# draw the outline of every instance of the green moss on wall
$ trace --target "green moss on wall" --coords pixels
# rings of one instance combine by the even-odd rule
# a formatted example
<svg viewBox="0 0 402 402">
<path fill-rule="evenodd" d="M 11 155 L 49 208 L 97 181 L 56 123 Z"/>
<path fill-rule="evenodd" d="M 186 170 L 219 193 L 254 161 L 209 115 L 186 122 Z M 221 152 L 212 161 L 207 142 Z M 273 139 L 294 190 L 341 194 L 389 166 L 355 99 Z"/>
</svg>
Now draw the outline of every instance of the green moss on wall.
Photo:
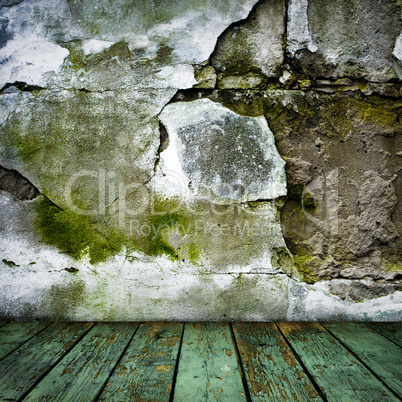
<svg viewBox="0 0 402 402">
<path fill-rule="evenodd" d="M 158 50 L 157 53 L 155 61 L 160 64 L 165 65 L 171 62 L 174 49 L 166 45 L 161 45 Z"/>
<path fill-rule="evenodd" d="M 299 272 L 302 276 L 303 281 L 307 282 L 305 283 L 313 284 L 318 281 L 318 279 L 312 272 L 308 266 L 308 262 L 313 258 L 311 255 L 293 255 L 296 265 Z"/>
<path fill-rule="evenodd" d="M 151 229 L 148 239 L 148 244 L 146 250 L 147 254 L 154 255 L 166 254 L 173 260 L 178 260 L 179 256 L 175 248 L 170 245 L 168 241 L 169 232 L 172 233 L 177 230 L 180 234 L 184 235 L 186 231 L 186 227 L 188 224 L 188 220 L 182 215 L 175 211 L 159 215 L 152 215 L 149 221 Z"/>
<path fill-rule="evenodd" d="M 308 213 L 314 213 L 318 206 L 317 202 L 309 192 L 305 192 L 305 186 L 300 184 L 294 184 L 292 185 L 288 185 L 288 199 L 294 200 L 298 202 L 301 208 L 305 209 Z"/>
<path fill-rule="evenodd" d="M 386 263 L 384 265 L 389 272 L 396 271 L 402 271 L 402 263 Z"/>
<path fill-rule="evenodd" d="M 264 101 L 261 96 L 257 96 L 250 99 L 251 100 L 240 101 L 233 91 L 222 91 L 220 95 L 221 97 L 220 101 L 222 104 L 224 106 L 236 113 L 242 116 L 256 117 L 263 115 L 264 111 Z"/>
<path fill-rule="evenodd" d="M 96 230 L 90 217 L 75 214 L 70 211 L 64 211 L 44 197 L 37 204 L 37 216 L 35 221 L 36 227 L 45 243 L 58 247 L 62 251 L 74 258 L 78 260 L 88 256 L 91 263 L 93 264 L 105 261 L 110 257 L 118 253 L 122 248 L 124 241 L 124 237 L 115 229 L 111 228 L 107 236 Z"/>
<path fill-rule="evenodd" d="M 292 275 L 293 274 L 294 266 L 295 264 L 292 256 L 288 249 L 285 247 L 277 247 L 272 249 L 272 252 L 271 263 L 273 267 L 283 271 L 287 273 L 288 275 Z"/>
<path fill-rule="evenodd" d="M 70 53 L 65 60 L 63 68 L 66 70 L 73 69 L 74 71 L 78 71 L 82 68 L 86 67 L 85 59 L 85 55 L 82 49 L 82 40 L 74 40 L 69 42 L 64 43 L 60 43 L 60 45 L 66 48 Z"/>
<path fill-rule="evenodd" d="M 65 60 L 63 68 L 67 70 L 71 69 L 77 71 L 83 68 L 89 69 L 94 68 L 99 68 L 99 66 L 107 66 L 113 59 L 120 63 L 131 59 L 131 53 L 128 47 L 128 44 L 122 41 L 115 43 L 108 48 L 100 52 L 93 55 L 85 55 L 82 46 L 83 44 L 81 40 L 75 40 L 68 42 L 61 42 L 60 45 L 68 49 L 70 53 Z M 160 49 L 161 53 L 160 56 L 166 59 L 168 52 L 165 47 Z"/>
</svg>

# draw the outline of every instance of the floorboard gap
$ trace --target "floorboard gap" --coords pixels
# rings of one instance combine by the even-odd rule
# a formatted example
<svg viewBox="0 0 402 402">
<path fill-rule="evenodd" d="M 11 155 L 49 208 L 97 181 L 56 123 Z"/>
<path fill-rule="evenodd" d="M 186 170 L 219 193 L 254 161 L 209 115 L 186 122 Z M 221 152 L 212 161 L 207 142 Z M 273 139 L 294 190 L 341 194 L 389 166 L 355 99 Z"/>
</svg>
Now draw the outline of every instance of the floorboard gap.
<svg viewBox="0 0 402 402">
<path fill-rule="evenodd" d="M 45 326 L 40 330 L 15 348 L 9 352 L 0 359 L 0 361 L 2 360 L 15 351 L 19 348 L 23 346 L 24 344 L 28 342 L 43 331 L 51 325 L 53 324 L 53 322 L 49 322 L 48 325 Z M 14 322 L 10 322 L 5 325 L 9 324 L 11 324 Z"/>
<path fill-rule="evenodd" d="M 98 394 L 94 399 L 94 402 L 99 400 L 100 397 L 102 393 L 110 378 L 111 378 L 115 371 L 119 363 L 122 359 L 131 343 L 138 330 L 142 323 L 143 322 L 139 322 L 138 325 L 131 336 L 129 341 L 123 350 L 118 359 L 116 359 L 116 362 L 114 366 L 109 374 L 108 378 L 105 381 Z"/>
<path fill-rule="evenodd" d="M 391 338 L 389 337 L 385 334 L 377 329 L 374 325 L 370 325 L 371 323 L 369 322 L 365 322 L 367 323 L 363 323 L 371 329 L 375 331 L 377 333 L 385 338 L 394 344 L 399 347 L 401 347 L 401 345 L 396 342 Z"/>
<path fill-rule="evenodd" d="M 171 389 L 170 393 L 169 402 L 173 402 L 174 398 L 175 387 L 177 378 L 179 365 L 181 353 L 183 339 L 186 326 L 184 322 L 183 324 L 183 328 L 181 336 L 180 343 L 177 356 L 175 367 L 173 375 Z"/>
<path fill-rule="evenodd" d="M 371 374 L 381 382 L 385 387 L 388 390 L 398 399 L 402 402 L 401 396 L 391 388 L 390 388 L 386 382 L 385 382 L 361 359 L 343 342 L 334 334 L 322 323 L 318 323 L 332 336 L 347 350 L 368 370 L 369 370 Z"/>
<path fill-rule="evenodd" d="M 285 335 L 275 321 L 275 326 L 276 326 L 286 342 L 296 359 L 299 363 L 303 369 L 307 376 L 319 395 L 323 400 L 324 402 L 328 402 L 327 398 L 307 368 L 304 364 L 302 360 Z"/>
<path fill-rule="evenodd" d="M 95 322 L 88 330 L 84 332 L 70 348 L 61 356 L 54 362 L 52 364 L 46 372 L 47 373 L 42 373 L 39 377 L 38 375 L 39 380 L 32 385 L 18 400 L 18 402 L 19 402 L 23 401 L 32 390 L 39 384 L 41 380 L 47 376 L 57 364 L 69 354 L 81 341 L 84 337 L 96 324 Z M 55 322 L 44 328 L 48 328 L 51 325 L 57 323 Z"/>
<path fill-rule="evenodd" d="M 251 402 L 251 395 L 248 386 L 246 375 L 244 369 L 243 364 L 238 346 L 236 340 L 232 325 L 230 322 L 228 323 L 231 334 L 234 347 L 238 364 L 240 373 L 242 380 L 244 389 L 246 396 L 247 402 Z"/>
</svg>

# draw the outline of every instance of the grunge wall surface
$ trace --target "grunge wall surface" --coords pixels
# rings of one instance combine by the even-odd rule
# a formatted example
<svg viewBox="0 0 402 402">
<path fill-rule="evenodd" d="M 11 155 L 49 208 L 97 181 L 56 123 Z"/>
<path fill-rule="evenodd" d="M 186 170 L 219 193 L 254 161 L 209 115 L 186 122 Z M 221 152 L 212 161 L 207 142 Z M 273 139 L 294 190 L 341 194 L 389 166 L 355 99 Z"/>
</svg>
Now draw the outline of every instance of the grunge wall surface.
<svg viewBox="0 0 402 402">
<path fill-rule="evenodd" d="M 0 315 L 2 319 L 123 320 L 401 320 L 402 239 L 402 129 L 401 125 L 402 27 L 400 0 L 263 0 L 133 1 L 85 0 L 0 0 Z"/>
</svg>

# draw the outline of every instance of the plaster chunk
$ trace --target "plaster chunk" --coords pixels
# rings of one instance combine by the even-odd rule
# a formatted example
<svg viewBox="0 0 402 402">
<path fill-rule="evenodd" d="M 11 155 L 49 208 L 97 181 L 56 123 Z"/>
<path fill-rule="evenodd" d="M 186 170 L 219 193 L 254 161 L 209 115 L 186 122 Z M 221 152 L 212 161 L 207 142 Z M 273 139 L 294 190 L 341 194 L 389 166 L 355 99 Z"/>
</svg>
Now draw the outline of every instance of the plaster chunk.
<svg viewBox="0 0 402 402">
<path fill-rule="evenodd" d="M 257 4 L 247 19 L 229 28 L 219 39 L 217 45 L 211 58 L 212 65 L 225 74 L 231 75 L 244 74 L 257 68 L 265 75 L 271 77 L 275 76 L 279 67 L 283 61 L 283 37 L 285 34 L 284 18 L 285 12 L 285 4 L 283 0 L 263 0 Z"/>
<path fill-rule="evenodd" d="M 353 0 L 346 2 L 342 0 L 336 0 L 329 2 L 325 0 L 292 0 L 289 4 L 288 37 L 288 51 L 302 68 L 304 73 L 310 76 L 325 77 L 334 79 L 348 77 L 359 79 L 363 78 L 369 81 L 384 82 L 397 78 L 397 70 L 392 52 L 398 60 L 398 40 L 395 40 L 402 30 L 402 22 L 400 16 L 400 6 L 395 2 L 363 0 Z"/>
<path fill-rule="evenodd" d="M 94 54 L 94 53 L 98 53 L 108 48 L 113 45 L 113 42 L 94 39 L 90 39 L 90 40 L 83 41 L 83 45 L 82 48 L 84 52 L 85 55 Z"/>
<path fill-rule="evenodd" d="M 188 197 L 206 197 L 218 204 L 227 204 L 234 201 L 239 202 L 274 199 L 286 194 L 285 164 L 276 149 L 274 137 L 264 117 L 246 117 L 238 115 L 221 105 L 206 99 L 190 102 L 170 104 L 162 112 L 160 119 L 166 128 L 169 135 L 169 147 L 160 154 L 160 168 L 165 176 L 159 175 L 155 185 L 163 192 Z"/>
<path fill-rule="evenodd" d="M 396 39 L 394 49 L 392 54 L 399 62 L 402 66 L 402 32 Z"/>
<path fill-rule="evenodd" d="M 0 164 L 6 168 L 16 170 L 32 182 L 36 187 L 61 208 L 68 208 L 77 213 L 89 214 L 96 210 L 101 212 L 118 197 L 112 194 L 117 193 L 119 186 L 127 191 L 150 180 L 154 170 L 154 159 L 157 151 L 159 138 L 157 113 L 173 95 L 174 91 L 153 91 L 143 92 L 122 92 L 88 93 L 82 92 L 76 95 L 70 91 L 43 91 L 37 95 L 25 92 L 16 97 L 12 94 L 1 98 L 0 107 L 7 111 L 0 141 L 0 145 L 5 150 L 0 155 Z M 117 189 L 106 196 L 108 187 Z"/>
<path fill-rule="evenodd" d="M 25 82 L 30 85 L 46 87 L 50 77 L 60 73 L 65 59 L 69 54 L 68 50 L 59 45 L 53 37 L 55 30 L 68 32 L 74 34 L 74 30 L 65 22 L 69 20 L 70 14 L 66 3 L 62 1 L 48 0 L 40 1 L 28 0 L 20 3 L 15 2 L 14 6 L 0 9 L 0 18 L 7 23 L 5 27 L 5 41 L 0 51 L 0 87 L 3 87 L 6 83 Z"/>
<path fill-rule="evenodd" d="M 307 12 L 308 6 L 308 0 L 290 0 L 288 7 L 288 15 L 287 38 L 287 49 L 291 55 L 294 55 L 298 50 L 307 49 L 311 52 L 315 53 L 318 49 L 312 38 L 310 31 Z"/>
<path fill-rule="evenodd" d="M 349 217 L 347 228 L 349 229 L 347 245 L 350 251 L 357 255 L 363 255 L 375 248 L 377 242 L 389 242 L 400 236 L 395 226 L 390 218 L 397 202 L 397 198 L 395 192 L 392 182 L 382 179 L 380 175 L 373 171 L 367 171 L 362 176 L 362 184 L 358 194 L 357 211 L 358 213 Z"/>
<path fill-rule="evenodd" d="M 67 0 L 27 0 L 12 7 L 0 9 L 2 37 L 0 48 L 0 87 L 18 81 L 44 87 L 55 85 L 65 88 L 85 87 L 91 90 L 114 89 L 124 86 L 132 88 L 144 87 L 159 88 L 188 88 L 196 83 L 190 64 L 199 64 L 208 59 L 215 47 L 217 38 L 231 23 L 246 18 L 257 0 L 222 2 L 217 3 L 210 0 L 173 2 L 166 0 L 157 3 L 151 2 L 133 3 L 126 0 L 116 2 L 87 0 L 82 2 Z M 85 60 L 78 59 L 102 53 L 114 44 L 125 43 L 130 54 L 124 61 L 118 55 L 102 61 L 101 66 L 112 70 L 108 75 L 102 67 L 97 77 L 96 67 L 87 65 Z M 82 45 L 73 56 L 68 49 L 81 40 Z M 95 73 L 93 77 L 86 75 L 87 69 Z M 158 75 L 161 67 L 165 69 Z M 100 64 L 97 59 L 96 66 Z"/>
<path fill-rule="evenodd" d="M 37 35 L 33 34 L 25 37 L 20 37 L 14 40 L 0 50 L 0 62 L 2 66 L 0 77 L 0 87 L 2 87 L 7 83 L 20 81 L 31 85 L 46 86 L 46 79 L 43 74 L 50 73 L 60 73 L 65 58 L 69 53 L 67 49 L 55 44 L 48 40 Z"/>
</svg>

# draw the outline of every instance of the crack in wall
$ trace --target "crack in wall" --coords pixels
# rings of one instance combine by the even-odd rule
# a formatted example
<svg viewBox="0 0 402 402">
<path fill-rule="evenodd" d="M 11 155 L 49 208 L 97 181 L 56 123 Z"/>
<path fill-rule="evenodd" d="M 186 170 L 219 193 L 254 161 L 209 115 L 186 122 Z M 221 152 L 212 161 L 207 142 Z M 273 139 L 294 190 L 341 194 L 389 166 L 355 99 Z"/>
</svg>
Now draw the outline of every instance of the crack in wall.
<svg viewBox="0 0 402 402">
<path fill-rule="evenodd" d="M 6 7 L 8 8 L 19 4 L 23 2 L 25 0 L 1 0 L 0 3 L 0 9 L 4 7 Z"/>
<path fill-rule="evenodd" d="M 0 191 L 5 191 L 9 193 L 17 199 L 22 201 L 27 200 L 32 200 L 41 194 L 40 193 L 39 190 L 27 179 L 15 170 L 6 169 L 6 168 L 0 165 Z"/>
<path fill-rule="evenodd" d="M 20 81 L 16 81 L 12 83 L 6 83 L 0 90 L 0 95 L 6 93 L 9 88 L 13 87 L 17 89 L 22 92 L 30 92 L 46 90 L 46 88 L 36 85 L 31 85 L 26 82 Z"/>
</svg>

